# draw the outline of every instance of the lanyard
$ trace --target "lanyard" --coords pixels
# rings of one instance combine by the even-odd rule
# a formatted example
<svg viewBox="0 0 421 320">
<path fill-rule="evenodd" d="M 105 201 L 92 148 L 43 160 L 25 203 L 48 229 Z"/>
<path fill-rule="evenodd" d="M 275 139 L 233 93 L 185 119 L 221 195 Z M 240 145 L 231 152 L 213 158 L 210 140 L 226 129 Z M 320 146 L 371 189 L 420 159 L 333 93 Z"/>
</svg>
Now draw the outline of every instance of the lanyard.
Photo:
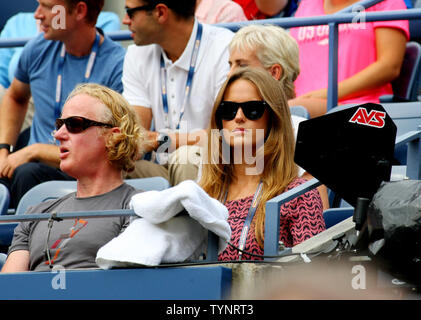
<svg viewBox="0 0 421 320">
<path fill-rule="evenodd" d="M 189 97 L 193 78 L 199 50 L 202 34 L 202 24 L 198 23 L 198 27 L 195 41 L 194 46 L 190 62 L 190 66 L 188 74 L 186 83 L 184 96 L 179 118 L 176 129 L 179 129 L 180 124 L 182 116 L 183 116 L 186 104 Z M 160 67 L 161 75 L 161 88 L 163 107 L 164 112 L 165 116 L 165 124 L 166 128 L 170 129 L 168 113 L 169 112 L 168 103 L 166 84 L 166 72 L 164 60 L 162 53 L 161 55 Z"/>
<path fill-rule="evenodd" d="M 62 89 L 63 71 L 65 60 L 66 54 L 65 45 L 63 44 L 61 48 L 60 59 L 58 69 L 58 73 L 56 86 L 55 109 L 55 118 L 59 118 L 61 113 L 61 107 L 60 103 L 62 94 Z M 93 68 L 99 47 L 100 37 L 99 33 L 97 31 L 96 36 L 86 68 L 84 78 L 84 82 L 88 81 L 91 75 L 91 72 Z"/>
<path fill-rule="evenodd" d="M 260 195 L 262 188 L 263 184 L 261 180 L 256 190 L 250 207 L 245 221 L 242 230 L 239 241 L 238 247 L 242 250 L 244 250 L 250 226 L 260 201 Z M 239 251 L 239 256 L 238 260 L 242 260 L 242 251 Z M 225 195 L 225 198 L 224 203 L 226 202 L 228 191 L 227 191 Z"/>
</svg>

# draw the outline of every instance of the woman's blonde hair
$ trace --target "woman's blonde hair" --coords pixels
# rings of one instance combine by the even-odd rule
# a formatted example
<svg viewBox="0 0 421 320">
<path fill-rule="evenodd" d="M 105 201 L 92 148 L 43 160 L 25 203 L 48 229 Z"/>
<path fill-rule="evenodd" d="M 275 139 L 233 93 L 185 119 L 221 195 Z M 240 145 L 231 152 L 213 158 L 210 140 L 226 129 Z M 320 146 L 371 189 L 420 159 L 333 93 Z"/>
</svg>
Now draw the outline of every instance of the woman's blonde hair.
<svg viewBox="0 0 421 320">
<path fill-rule="evenodd" d="M 146 130 L 141 126 L 136 113 L 123 96 L 117 92 L 109 88 L 102 85 L 91 83 L 79 85 L 69 94 L 66 102 L 75 96 L 85 94 L 99 100 L 106 108 L 103 117 L 102 122 L 108 123 L 115 127 L 119 127 L 120 132 L 108 135 L 106 135 L 106 145 L 109 161 L 119 169 L 128 172 L 133 171 L 136 160 L 143 151 L 143 147 L 146 142 Z M 105 129 L 101 128 L 99 129 L 105 132 Z"/>
<path fill-rule="evenodd" d="M 264 68 L 246 68 L 237 69 L 225 82 L 219 92 L 213 108 L 208 135 L 208 143 L 207 154 L 204 155 L 202 173 L 200 184 L 205 191 L 212 197 L 220 199 L 224 195 L 233 179 L 233 163 L 224 164 L 222 151 L 223 139 L 220 133 L 222 122 L 216 118 L 216 111 L 224 97 L 226 91 L 234 81 L 241 79 L 250 81 L 257 89 L 261 97 L 268 104 L 269 118 L 263 147 L 259 151 L 263 155 L 264 166 L 261 176 L 263 184 L 263 189 L 260 202 L 255 215 L 255 235 L 259 244 L 263 249 L 264 235 L 265 207 L 266 202 L 284 191 L 290 182 L 297 177 L 298 169 L 294 161 L 294 155 L 295 141 L 289 108 L 283 88 Z"/>
<path fill-rule="evenodd" d="M 279 81 L 284 88 L 287 99 L 295 98 L 295 89 L 294 82 L 297 78 L 300 72 L 299 61 L 299 49 L 296 40 L 284 29 L 278 26 L 268 25 L 248 25 L 238 30 L 235 34 L 230 44 L 229 48 L 230 52 L 237 50 L 241 51 L 248 50 L 255 52 L 256 56 L 264 68 L 268 69 L 275 64 L 279 64 L 282 68 L 282 75 Z"/>
</svg>

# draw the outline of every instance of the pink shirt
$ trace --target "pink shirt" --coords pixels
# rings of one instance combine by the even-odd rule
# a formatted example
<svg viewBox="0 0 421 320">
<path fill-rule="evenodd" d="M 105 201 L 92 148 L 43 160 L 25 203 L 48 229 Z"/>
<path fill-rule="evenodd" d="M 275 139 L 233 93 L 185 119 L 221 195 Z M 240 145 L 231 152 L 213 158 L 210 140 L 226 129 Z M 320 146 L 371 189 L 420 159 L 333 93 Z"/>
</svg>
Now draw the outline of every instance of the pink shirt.
<svg viewBox="0 0 421 320">
<path fill-rule="evenodd" d="M 338 64 L 338 82 L 342 81 L 354 75 L 376 61 L 375 29 L 379 27 L 389 27 L 402 30 L 409 40 L 409 25 L 407 19 L 397 21 L 380 21 L 364 23 L 339 24 Z M 327 88 L 328 80 L 328 37 L 329 29 L 327 25 L 292 28 L 291 34 L 297 41 L 299 46 L 300 74 L 295 83 L 297 97 L 308 92 L 319 89 Z M 381 95 L 393 93 L 390 83 L 372 90 L 363 96 L 338 101 L 342 104 L 371 102 L 378 103 Z M 304 17 L 324 15 L 323 0 L 302 0 L 294 17 Z M 366 10 L 367 12 L 378 11 L 403 10 L 407 8 L 403 0 L 386 0 Z M 363 11 L 356 16 L 363 18 Z"/>
<path fill-rule="evenodd" d="M 230 0 L 202 0 L 196 9 L 195 15 L 199 22 L 211 24 L 229 22 L 233 22 L 246 21 L 247 19 L 243 11 L 242 7 L 238 4 Z"/>
</svg>

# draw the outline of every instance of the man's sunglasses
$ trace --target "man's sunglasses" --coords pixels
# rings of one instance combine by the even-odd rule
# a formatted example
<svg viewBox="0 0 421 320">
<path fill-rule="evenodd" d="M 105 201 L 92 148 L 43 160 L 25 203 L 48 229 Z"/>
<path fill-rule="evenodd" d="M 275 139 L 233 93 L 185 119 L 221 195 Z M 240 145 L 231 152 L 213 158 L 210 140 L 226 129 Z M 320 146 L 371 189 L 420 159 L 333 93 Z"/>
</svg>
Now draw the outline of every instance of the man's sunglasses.
<svg viewBox="0 0 421 320">
<path fill-rule="evenodd" d="M 147 4 L 149 5 L 144 5 L 132 8 L 126 7 L 125 8 L 126 12 L 130 19 L 132 19 L 134 15 L 135 12 L 144 10 L 146 11 L 151 10 L 155 8 L 155 6 L 151 4 Z"/>
<path fill-rule="evenodd" d="M 239 108 L 241 107 L 242 111 L 247 119 L 252 120 L 258 120 L 263 116 L 265 109 L 268 105 L 265 101 L 259 101 L 251 101 L 238 103 L 229 101 L 222 101 L 219 106 L 216 112 L 216 118 L 219 119 L 229 121 L 233 120 L 235 118 Z"/>
<path fill-rule="evenodd" d="M 112 128 L 114 126 L 113 125 L 105 123 L 99 122 L 82 117 L 77 116 L 73 116 L 65 119 L 60 118 L 56 119 L 56 130 L 58 130 L 64 125 L 62 124 L 66 125 L 67 130 L 71 133 L 80 133 L 87 129 L 88 128 L 93 126 L 106 127 Z"/>
</svg>

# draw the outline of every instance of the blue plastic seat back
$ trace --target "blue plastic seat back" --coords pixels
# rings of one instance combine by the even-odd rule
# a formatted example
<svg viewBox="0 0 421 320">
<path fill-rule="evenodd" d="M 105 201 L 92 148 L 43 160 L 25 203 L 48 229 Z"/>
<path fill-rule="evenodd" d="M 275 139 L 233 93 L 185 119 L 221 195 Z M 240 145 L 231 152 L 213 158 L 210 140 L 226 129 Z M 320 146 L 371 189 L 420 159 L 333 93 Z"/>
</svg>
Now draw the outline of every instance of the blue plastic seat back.
<svg viewBox="0 0 421 320">
<path fill-rule="evenodd" d="M 406 50 L 404 60 L 401 69 L 400 75 L 396 79 L 392 81 L 392 86 L 394 94 L 395 99 L 403 101 L 417 101 L 420 76 L 421 74 L 421 46 L 418 42 L 411 41 L 406 44 Z"/>
<path fill-rule="evenodd" d="M 157 177 L 142 178 L 132 179 L 126 179 L 125 182 L 130 185 L 137 189 L 146 191 L 150 191 L 154 190 L 159 191 L 165 190 L 171 186 L 169 182 L 169 181 L 162 177 L 157 176 Z"/>
<path fill-rule="evenodd" d="M 7 258 L 7 255 L 3 253 L 0 253 L 0 271 L 3 266 Z"/>
<path fill-rule="evenodd" d="M 328 209 L 323 212 L 323 216 L 325 221 L 326 227 L 326 229 L 331 227 L 352 216 L 354 211 L 354 207 L 346 207 L 342 208 L 334 208 Z"/>
<path fill-rule="evenodd" d="M 17 1 L 1 1 L 0 4 L 0 30 L 2 29 L 9 18 L 16 14 L 20 12 L 31 12 L 31 13 L 35 11 L 38 5 L 36 1 L 32 0 L 21 0 Z"/>
<path fill-rule="evenodd" d="M 7 188 L 2 184 L 0 184 L 0 215 L 4 215 L 7 214 L 10 198 L 10 194 Z"/>
<path fill-rule="evenodd" d="M 310 119 L 310 115 L 308 111 L 305 107 L 301 106 L 292 106 L 291 105 L 290 110 L 291 115 L 294 115 L 302 117 L 308 119 Z"/>
<path fill-rule="evenodd" d="M 21 199 L 16 210 L 16 214 L 24 214 L 29 206 L 37 204 L 50 199 L 55 199 L 76 191 L 77 181 L 60 181 L 54 180 L 42 183 L 29 190 Z M 148 178 L 130 179 L 125 180 L 126 183 L 138 189 L 146 191 L 156 190 L 160 191 L 165 189 L 170 186 L 169 182 L 163 177 L 152 177 Z"/>
</svg>

